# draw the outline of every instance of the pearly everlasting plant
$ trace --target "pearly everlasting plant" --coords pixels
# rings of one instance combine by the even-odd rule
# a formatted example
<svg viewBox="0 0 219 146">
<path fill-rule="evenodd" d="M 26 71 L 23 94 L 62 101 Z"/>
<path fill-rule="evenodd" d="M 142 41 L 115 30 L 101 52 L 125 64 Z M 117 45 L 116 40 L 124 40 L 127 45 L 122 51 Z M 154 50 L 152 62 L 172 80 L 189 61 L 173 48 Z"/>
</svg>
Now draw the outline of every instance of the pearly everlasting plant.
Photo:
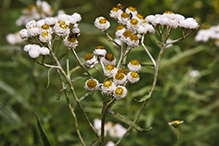
<svg viewBox="0 0 219 146">
<path fill-rule="evenodd" d="M 117 23 L 117 27 L 113 31 L 116 37 L 114 38 L 107 32 L 110 28 L 110 23 L 105 17 L 101 16 L 97 17 L 94 21 L 94 26 L 101 31 L 106 34 L 107 39 L 113 43 L 120 51 L 119 57 L 101 44 L 91 50 L 84 56 L 82 56 L 83 60 L 81 60 L 76 51 L 80 44 L 78 38 L 80 35 L 80 22 L 82 18 L 80 14 L 76 12 L 70 15 L 62 13 L 55 17 L 51 16 L 52 12 L 46 10 L 47 5 L 40 1 L 37 1 L 37 5 L 45 12 L 45 15 L 39 14 L 43 18 L 38 20 L 25 21 L 25 28 L 19 32 L 21 38 L 29 43 L 22 48 L 35 62 L 42 66 L 57 70 L 61 85 L 69 108 L 73 116 L 77 134 L 82 145 L 86 145 L 78 127 L 79 123 L 76 116 L 78 114 L 82 114 L 85 118 L 88 125 L 96 137 L 95 144 L 106 145 L 105 136 L 108 134 L 119 139 L 114 145 L 118 145 L 133 128 L 140 132 L 147 132 L 153 128 L 146 129 L 142 128 L 136 124 L 142 113 L 155 88 L 157 79 L 160 61 L 165 48 L 175 43 L 180 42 L 191 34 L 191 32 L 199 27 L 199 25 L 194 18 L 186 18 L 182 15 L 167 11 L 165 13 L 145 16 L 139 14 L 136 8 L 132 6 L 125 8 L 120 4 L 114 7 L 110 10 L 109 14 Z M 129 86 L 135 85 L 140 81 L 141 69 L 144 67 L 138 58 L 127 59 L 131 51 L 137 47 L 142 48 L 147 54 L 151 61 L 151 65 L 154 70 L 154 76 L 149 93 L 139 99 L 135 99 L 136 103 L 141 103 L 142 105 L 137 115 L 133 121 L 112 110 L 113 105 L 117 104 L 118 101 L 122 101 L 130 97 Z M 88 96 L 92 95 L 96 92 L 102 96 L 102 111 L 100 119 L 95 119 L 93 125 L 82 104 L 83 100 Z M 147 48 L 144 43 L 144 37 L 149 34 L 156 34 L 160 42 L 156 42 L 160 48 L 156 61 Z M 87 78 L 84 83 L 85 95 L 79 99 L 72 83 L 82 78 Z M 127 129 L 119 124 L 111 125 L 105 119 L 110 115 L 126 125 Z M 172 32 L 176 29 L 182 30 L 182 37 L 169 40 Z M 72 77 L 75 71 L 74 67 L 83 69 L 85 74 L 75 78 Z M 65 66 L 61 62 L 61 58 L 57 55 L 60 50 L 61 46 L 66 47 L 65 51 L 61 50 L 66 60 Z M 74 109 L 76 105 L 72 106 L 69 99 L 71 95 L 80 109 L 80 113 L 76 113 Z M 74 56 L 79 65 L 72 64 L 69 59 L 70 53 Z M 99 75 L 94 77 L 90 69 L 96 70 Z M 39 16 L 34 16 L 34 18 L 39 18 Z M 145 84 L 150 85 L 150 83 Z"/>
</svg>

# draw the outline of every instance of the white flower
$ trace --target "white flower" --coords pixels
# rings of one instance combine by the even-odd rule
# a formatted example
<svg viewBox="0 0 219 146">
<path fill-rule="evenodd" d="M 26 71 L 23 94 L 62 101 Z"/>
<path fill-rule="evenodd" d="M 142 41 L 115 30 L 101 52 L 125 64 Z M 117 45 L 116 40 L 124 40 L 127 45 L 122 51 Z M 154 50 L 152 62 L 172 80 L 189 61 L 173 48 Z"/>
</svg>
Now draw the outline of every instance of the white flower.
<svg viewBox="0 0 219 146">
<path fill-rule="evenodd" d="M 121 99 L 125 97 L 127 93 L 127 89 L 123 86 L 118 86 L 114 89 L 113 94 L 113 96 L 117 99 Z"/>
<path fill-rule="evenodd" d="M 121 25 L 126 25 L 130 19 L 130 15 L 128 13 L 124 12 L 120 14 L 118 18 L 118 23 L 123 24 Z"/>
<path fill-rule="evenodd" d="M 129 72 L 127 75 L 127 77 L 128 81 L 132 83 L 132 84 L 138 82 L 140 78 L 139 79 L 139 74 L 137 72 L 131 71 L 133 72 Z"/>
<path fill-rule="evenodd" d="M 104 70 L 104 75 L 108 77 L 112 77 L 117 73 L 118 69 L 113 66 L 115 65 L 107 65 L 105 69 Z"/>
<path fill-rule="evenodd" d="M 133 35 L 131 31 L 127 30 L 125 31 L 124 32 L 121 37 L 121 41 L 125 42 L 126 43 L 131 40 L 130 39 L 129 37 Z"/>
<path fill-rule="evenodd" d="M 52 37 L 52 35 L 47 31 L 42 31 L 39 37 L 39 39 L 40 41 L 45 43 L 50 41 Z"/>
<path fill-rule="evenodd" d="M 101 46 L 97 46 L 93 52 L 96 56 L 101 56 L 102 57 L 103 55 L 104 57 L 107 52 L 105 48 L 106 47 Z"/>
<path fill-rule="evenodd" d="M 35 58 L 39 57 L 40 53 L 39 49 L 40 51 L 40 46 L 35 44 L 30 46 L 29 55 L 31 58 Z"/>
<path fill-rule="evenodd" d="M 70 30 L 68 26 L 65 22 L 66 21 L 57 21 L 54 26 L 53 28 L 55 33 L 60 36 L 67 36 L 70 32 Z"/>
<path fill-rule="evenodd" d="M 176 128 L 185 121 L 174 120 L 176 121 L 169 122 L 168 124 L 171 125 Z"/>
<path fill-rule="evenodd" d="M 118 19 L 118 18 L 121 14 L 122 13 L 124 12 L 119 8 L 117 7 L 113 7 L 111 10 L 109 16 L 110 14 L 110 17 L 117 19 Z"/>
<path fill-rule="evenodd" d="M 117 38 L 121 37 L 126 30 L 126 29 L 123 25 L 119 25 L 116 29 L 116 30 L 115 34 Z"/>
<path fill-rule="evenodd" d="M 36 22 L 37 26 L 41 31 L 41 32 L 46 31 L 47 31 L 47 32 L 52 34 L 53 32 L 52 27 L 49 27 L 51 26 L 45 23 L 45 19 L 42 19 Z"/>
<path fill-rule="evenodd" d="M 180 21 L 179 26 L 183 28 L 192 29 L 196 29 L 200 26 L 199 25 L 195 19 L 193 18 L 187 18 L 187 19 Z"/>
<path fill-rule="evenodd" d="M 150 23 L 154 26 L 158 26 L 156 25 L 160 24 L 160 18 L 163 16 L 159 14 L 155 14 L 157 15 L 150 15 L 145 18 L 146 22 Z"/>
<path fill-rule="evenodd" d="M 123 126 L 119 124 L 115 124 L 110 130 L 109 128 L 109 134 L 111 137 L 120 138 L 124 135 L 127 130 L 127 129 L 123 127 Z"/>
<path fill-rule="evenodd" d="M 39 28 L 37 27 L 36 22 L 37 21 L 33 20 L 29 22 L 26 24 L 26 27 L 28 35 L 32 37 L 32 36 L 36 36 L 40 34 Z"/>
<path fill-rule="evenodd" d="M 138 60 L 133 60 L 129 62 L 127 66 L 131 72 L 132 71 L 139 72 L 141 70 L 141 66 Z"/>
<path fill-rule="evenodd" d="M 56 18 L 52 17 L 48 17 L 46 18 L 45 19 L 45 24 L 50 25 L 50 26 L 55 25 L 56 22 Z"/>
<path fill-rule="evenodd" d="M 98 90 L 100 85 L 98 81 L 99 80 L 94 79 L 90 79 L 88 80 L 87 80 L 84 87 L 85 89 L 90 91 L 94 91 Z"/>
<path fill-rule="evenodd" d="M 127 25 L 127 29 L 133 31 L 131 32 L 136 32 L 139 28 L 140 24 L 138 20 L 136 19 L 130 19 L 132 20 L 128 21 Z"/>
<path fill-rule="evenodd" d="M 95 66 L 96 63 L 97 65 L 98 61 L 96 56 L 95 56 L 91 53 L 90 53 L 86 55 L 85 58 L 84 64 L 89 67 L 92 68 Z"/>
<path fill-rule="evenodd" d="M 101 88 L 103 93 L 108 95 L 112 93 L 114 90 L 116 86 L 112 81 L 108 80 L 107 81 L 103 81 L 105 82 L 103 83 Z"/>
<path fill-rule="evenodd" d="M 155 30 L 152 25 L 151 25 L 145 21 L 142 23 L 143 24 L 139 26 L 138 31 L 139 34 L 144 34 L 151 33 L 155 33 Z"/>
<path fill-rule="evenodd" d="M 139 39 L 137 35 L 130 35 L 132 36 L 128 37 L 127 42 L 126 40 L 127 45 L 133 48 L 138 46 L 139 44 Z"/>
<path fill-rule="evenodd" d="M 208 30 L 210 29 L 202 29 L 200 30 L 199 30 L 195 38 L 195 41 L 199 42 L 200 41 L 207 42 L 209 39 L 212 33 L 210 33 L 212 32 Z"/>
<path fill-rule="evenodd" d="M 106 145 L 107 146 L 114 146 L 116 144 L 114 142 L 110 141 L 108 141 Z"/>
<path fill-rule="evenodd" d="M 192 77 L 194 78 L 200 75 L 200 72 L 197 70 L 193 70 L 189 73 L 190 77 Z"/>
<path fill-rule="evenodd" d="M 94 24 L 96 27 L 102 31 L 106 31 L 110 26 L 109 20 L 108 22 L 107 19 L 101 16 L 102 17 L 97 17 L 95 20 Z"/>
<path fill-rule="evenodd" d="M 19 31 L 19 33 L 20 37 L 24 40 L 27 40 L 29 38 L 29 34 L 27 33 L 27 29 L 23 29 Z"/>
<path fill-rule="evenodd" d="M 102 61 L 104 65 L 115 65 L 116 63 L 116 59 L 114 55 L 110 53 L 106 53 L 104 57 L 101 58 L 101 62 Z"/>
<path fill-rule="evenodd" d="M 19 35 L 19 33 L 17 32 L 15 33 L 11 33 L 6 36 L 6 39 L 8 43 L 13 45 L 16 44 L 24 42 L 23 41 Z"/>
<path fill-rule="evenodd" d="M 137 11 L 135 7 L 129 6 L 130 7 L 126 8 L 125 12 L 129 14 L 130 13 L 133 15 L 137 15 L 138 12 Z"/>
<path fill-rule="evenodd" d="M 126 82 L 127 77 L 126 74 L 119 72 L 117 73 L 113 76 L 113 81 L 116 85 L 121 84 L 127 83 Z"/>
<path fill-rule="evenodd" d="M 64 40 L 63 39 L 63 43 L 66 47 L 75 49 L 78 45 L 78 42 L 75 35 L 71 34 L 67 36 L 66 36 Z"/>
<path fill-rule="evenodd" d="M 30 50 L 32 46 L 32 44 L 28 44 L 24 46 L 23 50 L 28 53 Z"/>
<path fill-rule="evenodd" d="M 70 21 L 70 23 L 74 24 L 80 21 L 81 21 L 82 18 L 80 14 L 78 13 L 73 13 L 73 15 L 71 15 L 71 17 L 69 21 Z"/>
<path fill-rule="evenodd" d="M 40 54 L 45 55 L 49 55 L 50 51 L 47 47 L 40 47 L 39 50 Z"/>
</svg>

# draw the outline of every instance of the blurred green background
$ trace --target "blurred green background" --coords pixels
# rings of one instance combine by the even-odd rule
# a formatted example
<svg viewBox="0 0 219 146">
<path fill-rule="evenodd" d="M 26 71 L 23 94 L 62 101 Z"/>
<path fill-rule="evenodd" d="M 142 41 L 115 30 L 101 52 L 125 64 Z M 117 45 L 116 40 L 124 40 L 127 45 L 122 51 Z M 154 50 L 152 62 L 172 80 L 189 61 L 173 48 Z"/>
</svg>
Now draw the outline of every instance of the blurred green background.
<svg viewBox="0 0 219 146">
<path fill-rule="evenodd" d="M 194 41 L 197 30 L 181 43 L 165 50 L 161 63 L 159 72 L 157 85 L 154 93 L 148 103 L 138 123 L 142 127 L 148 129 L 151 125 L 154 129 L 147 133 L 142 133 L 132 130 L 126 138 L 122 141 L 121 146 L 167 146 L 176 145 L 176 130 L 167 124 L 173 120 L 183 120 L 184 122 L 179 128 L 181 145 L 188 146 L 218 146 L 219 142 L 219 115 L 219 79 L 218 75 L 219 71 L 219 50 L 211 40 L 207 43 L 198 43 Z M 23 45 L 9 45 L 5 38 L 7 34 L 21 30 L 25 26 L 16 26 L 15 22 L 21 14 L 21 10 L 31 4 L 35 5 L 36 1 L 32 0 L 1 0 L 0 5 L 0 30 L 0 109 L 0 146 L 39 146 L 43 145 L 37 125 L 34 113 L 37 113 L 39 118 L 51 144 L 55 146 L 74 146 L 81 145 L 75 131 L 74 120 L 67 106 L 64 95 L 61 95 L 60 100 L 57 100 L 61 86 L 55 70 L 51 70 L 50 75 L 50 86 L 47 88 L 48 77 L 47 79 L 48 69 L 38 65 L 23 51 Z M 79 45 L 76 50 L 81 58 L 94 50 L 95 46 L 101 45 L 105 46 L 108 51 L 118 55 L 118 51 L 106 38 L 104 34 L 93 26 L 94 19 L 99 16 L 104 16 L 112 23 L 109 32 L 114 37 L 114 31 L 118 24 L 109 16 L 109 10 L 118 3 L 122 3 L 125 7 L 132 6 L 136 7 L 138 12 L 145 16 L 152 14 L 161 14 L 166 10 L 171 10 L 175 13 L 179 13 L 187 17 L 195 17 L 200 24 L 200 29 L 205 28 L 210 25 L 217 25 L 219 21 L 219 9 L 218 0 L 127 0 L 115 1 L 105 0 L 48 0 L 49 4 L 56 10 L 63 9 L 69 14 L 76 12 L 82 14 L 82 21 L 79 23 L 81 31 L 81 35 L 78 39 Z M 138 83 L 128 86 L 128 96 L 123 100 L 118 101 L 113 110 L 122 114 L 126 117 L 133 120 L 137 113 L 141 104 L 135 101 L 134 98 L 139 99 L 145 95 L 152 85 L 153 77 L 153 69 L 146 67 L 142 67 L 140 74 L 141 79 Z M 100 93 L 96 93 L 92 96 L 88 96 L 82 103 L 82 104 L 92 122 L 96 118 L 101 118 L 101 97 Z M 79 124 L 79 128 L 85 140 L 86 144 L 90 144 L 95 138 L 86 123 L 84 117 L 80 114 L 80 110 L 76 108 Z M 151 63 L 147 55 L 140 46 L 132 51 L 127 60 L 135 59 L 139 59 L 141 63 Z M 156 57 L 158 55 L 159 49 L 152 40 L 155 39 L 155 35 L 147 35 L 145 43 L 152 55 Z M 77 93 L 79 97 L 86 93 L 84 87 L 84 83 L 88 78 L 84 78 L 74 83 Z M 180 31 L 172 31 L 171 39 L 173 39 L 180 35 Z M 195 77 L 191 77 L 190 72 L 193 70 L 199 70 L 199 75 Z M 76 62 L 71 55 L 71 69 L 75 66 Z M 76 77 L 84 72 L 79 70 L 71 77 Z M 106 121 L 120 122 L 109 116 Z M 99 75 L 96 71 L 91 69 L 95 77 Z M 113 140 L 115 143 L 117 139 L 113 139 L 107 136 L 106 140 Z M 126 129 L 127 125 L 121 123 Z M 70 103 L 74 103 L 73 97 Z M 104 79 L 100 78 L 100 82 Z"/>
</svg>

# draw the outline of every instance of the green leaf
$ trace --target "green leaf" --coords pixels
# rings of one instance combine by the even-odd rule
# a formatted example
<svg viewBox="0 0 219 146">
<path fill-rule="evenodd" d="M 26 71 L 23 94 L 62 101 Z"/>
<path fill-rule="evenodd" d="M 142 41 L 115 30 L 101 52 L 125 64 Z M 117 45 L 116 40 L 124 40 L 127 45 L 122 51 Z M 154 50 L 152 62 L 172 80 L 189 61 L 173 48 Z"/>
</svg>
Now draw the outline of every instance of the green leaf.
<svg viewBox="0 0 219 146">
<path fill-rule="evenodd" d="M 128 119 L 127 119 L 123 116 L 121 114 L 117 113 L 112 110 L 108 110 L 108 113 L 110 113 L 110 115 L 124 123 L 135 128 L 138 132 L 147 132 L 151 130 L 153 128 L 151 127 L 148 129 L 147 130 L 142 128 L 132 121 Z"/>
<path fill-rule="evenodd" d="M 38 127 L 40 132 L 41 138 L 44 144 L 44 146 L 51 146 L 48 140 L 43 128 L 41 124 L 37 115 L 38 114 L 35 114 L 36 116 Z"/>
</svg>

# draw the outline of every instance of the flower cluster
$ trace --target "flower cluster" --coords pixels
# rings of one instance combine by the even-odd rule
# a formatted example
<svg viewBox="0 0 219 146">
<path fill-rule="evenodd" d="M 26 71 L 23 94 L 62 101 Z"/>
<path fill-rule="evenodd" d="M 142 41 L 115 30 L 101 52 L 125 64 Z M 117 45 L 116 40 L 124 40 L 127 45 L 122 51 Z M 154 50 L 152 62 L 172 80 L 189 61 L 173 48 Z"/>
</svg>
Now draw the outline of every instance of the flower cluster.
<svg viewBox="0 0 219 146">
<path fill-rule="evenodd" d="M 173 13 L 172 11 L 166 11 L 165 13 L 161 14 L 151 15 L 147 16 L 145 20 L 149 23 L 153 25 L 155 28 L 157 25 L 168 26 L 171 28 L 175 28 L 174 29 L 178 27 L 180 27 L 186 29 L 196 29 L 200 26 L 199 25 L 195 19 L 193 18 L 186 18 L 182 15 Z"/>
<path fill-rule="evenodd" d="M 118 5 L 117 6 L 112 8 L 109 15 L 111 16 L 109 17 L 115 18 L 119 24 L 119 25 L 116 29 L 115 33 L 116 37 L 121 39 L 121 41 L 125 43 L 132 48 L 137 47 L 139 44 L 139 39 L 141 38 L 142 34 L 150 33 L 154 33 L 155 32 L 154 28 L 150 24 L 146 22 L 142 15 L 137 12 L 136 8 L 135 8 L 131 6 L 125 9 L 125 11 L 122 10 L 124 6 Z M 110 24 L 103 16 L 96 18 L 95 22 L 94 23 L 97 28 L 103 31 L 105 31 L 109 28 Z"/>
<path fill-rule="evenodd" d="M 60 36 L 61 40 L 63 37 L 63 44 L 68 48 L 76 48 L 78 45 L 77 37 L 78 37 L 80 32 L 79 25 L 77 24 L 81 19 L 81 15 L 77 13 L 73 13 L 72 15 L 62 14 L 61 14 L 56 17 L 48 17 L 37 21 L 33 20 L 29 21 L 26 25 L 26 28 L 19 31 L 19 34 L 22 39 L 25 40 L 37 39 L 37 41 L 39 41 L 43 43 L 46 43 L 49 47 L 53 38 L 55 35 Z"/>
<path fill-rule="evenodd" d="M 106 136 L 108 133 L 110 137 L 115 138 L 121 138 L 126 131 L 127 129 L 125 128 L 121 125 L 117 123 L 115 125 L 114 123 L 109 121 L 110 122 L 105 123 L 105 131 L 104 135 Z M 101 130 L 101 120 L 99 119 L 94 119 L 94 127 L 97 131 L 100 136 Z"/>
<path fill-rule="evenodd" d="M 199 30 L 195 38 L 195 41 L 200 42 L 206 42 L 210 40 L 211 39 L 215 40 L 215 45 L 218 46 L 219 46 L 219 25 L 215 25 L 217 26 L 211 26 L 211 27 L 207 29 L 203 29 Z"/>
<path fill-rule="evenodd" d="M 127 67 L 129 71 L 128 73 L 126 68 L 119 68 L 115 67 L 116 63 L 116 57 L 112 54 L 107 52 L 105 48 L 102 46 L 97 46 L 93 52 L 86 55 L 84 60 L 84 64 L 89 67 L 91 68 L 95 66 L 98 62 L 100 62 L 103 68 L 103 74 L 106 79 L 103 83 L 99 83 L 99 81 L 95 79 L 90 79 L 86 81 L 85 85 L 85 89 L 86 89 L 93 92 L 99 90 L 100 85 L 101 87 L 100 91 L 101 90 L 103 94 L 109 95 L 113 95 L 116 99 L 120 99 L 125 97 L 127 93 L 126 84 L 129 83 L 133 84 L 134 83 L 138 82 L 140 78 L 138 73 L 141 69 L 141 66 L 138 60 L 133 60 L 128 63 Z"/>
<path fill-rule="evenodd" d="M 49 16 L 52 16 L 54 12 L 53 11 L 52 7 L 45 1 L 37 0 L 36 5 L 31 5 L 27 7 L 22 10 L 22 15 L 16 20 L 16 24 L 19 25 L 24 25 L 28 22 L 32 20 L 37 20 L 41 18 L 45 18 Z"/>
</svg>

